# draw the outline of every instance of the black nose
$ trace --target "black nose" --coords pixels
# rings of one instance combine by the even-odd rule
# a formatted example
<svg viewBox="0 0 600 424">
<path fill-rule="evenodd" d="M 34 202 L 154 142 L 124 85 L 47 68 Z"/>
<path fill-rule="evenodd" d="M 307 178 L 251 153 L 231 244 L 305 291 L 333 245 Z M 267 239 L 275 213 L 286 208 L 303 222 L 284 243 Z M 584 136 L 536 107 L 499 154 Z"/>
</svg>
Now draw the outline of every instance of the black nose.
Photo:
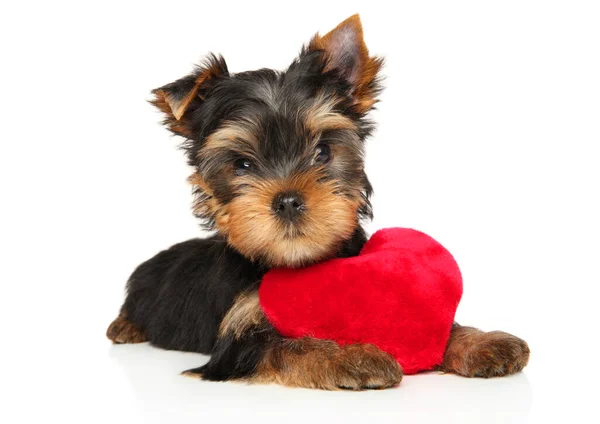
<svg viewBox="0 0 600 424">
<path fill-rule="evenodd" d="M 292 221 L 298 217 L 305 209 L 303 197 L 298 193 L 294 191 L 289 191 L 278 194 L 274 199 L 272 207 L 274 212 L 283 219 L 290 221 Z"/>
</svg>

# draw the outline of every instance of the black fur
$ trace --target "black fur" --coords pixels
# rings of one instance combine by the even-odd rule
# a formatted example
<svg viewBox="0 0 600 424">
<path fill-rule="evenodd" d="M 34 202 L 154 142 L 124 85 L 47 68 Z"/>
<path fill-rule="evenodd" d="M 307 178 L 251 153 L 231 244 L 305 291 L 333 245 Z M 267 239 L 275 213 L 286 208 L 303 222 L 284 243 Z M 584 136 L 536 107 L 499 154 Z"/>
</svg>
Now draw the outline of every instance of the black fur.
<svg viewBox="0 0 600 424">
<path fill-rule="evenodd" d="M 229 334 L 219 338 L 212 351 L 210 361 L 203 366 L 186 371 L 186 373 L 201 375 L 204 379 L 212 381 L 223 381 L 247 377 L 253 374 L 257 367 L 263 356 L 265 347 L 270 345 L 276 340 L 281 339 L 281 336 L 268 324 L 264 327 L 251 329 L 240 337 L 236 339 L 233 335 Z"/>
<path fill-rule="evenodd" d="M 306 47 L 286 71 L 261 70 L 231 74 L 222 57 L 212 55 L 190 75 L 155 90 L 156 99 L 152 102 L 166 114 L 165 126 L 185 139 L 182 146 L 201 183 L 195 186 L 196 205 L 195 212 L 205 227 L 217 233 L 208 239 L 194 239 L 175 245 L 142 264 L 134 272 L 127 283 L 127 295 L 120 317 L 142 331 L 149 342 L 161 348 L 212 354 L 209 364 L 191 371 L 211 380 L 223 380 L 248 376 L 255 370 L 269 342 L 281 338 L 270 325 L 252 329 L 237 338 L 230 334 L 219 336 L 219 325 L 239 294 L 257 289 L 263 274 L 272 266 L 267 255 L 242 255 L 243 249 L 232 241 L 226 228 L 219 225 L 219 213 L 252 185 L 260 187 L 260 181 L 289 182 L 294 176 L 312 172 L 317 176 L 311 191 L 326 190 L 329 199 L 352 199 L 356 208 L 352 210 L 353 218 L 343 218 L 352 225 L 332 246 L 332 250 L 304 260 L 304 264 L 332 257 L 357 256 L 367 239 L 359 221 L 372 215 L 369 198 L 373 190 L 364 171 L 364 142 L 374 128 L 355 94 L 357 88 L 344 76 L 357 74 L 350 68 L 366 61 L 347 56 L 358 55 L 361 50 L 350 44 L 340 66 L 332 66 L 326 51 L 319 48 Z M 322 105 L 351 125 L 324 129 L 315 135 L 309 118 L 299 118 L 301 114 Z M 249 128 L 254 142 L 240 138 L 216 149 L 206 149 L 208 137 L 228 125 Z M 326 142 L 337 153 L 333 160 L 325 165 L 314 163 L 315 146 Z M 249 158 L 253 165 L 251 178 L 241 183 L 232 167 L 241 158 Z M 338 229 L 325 223 L 321 232 L 335 235 Z M 372 93 L 378 93 L 377 78 L 367 82 Z M 348 205 L 348 200 L 340 201 L 336 206 Z M 298 223 L 298 234 L 306 234 Z M 272 237 L 290 237 L 286 234 Z"/>
<path fill-rule="evenodd" d="M 203 84 L 200 89 L 203 95 L 195 97 L 187 109 L 184 119 L 191 135 L 181 145 L 187 155 L 188 161 L 211 186 L 213 196 L 226 205 L 235 195 L 235 189 L 223 174 L 223 164 L 232 162 L 241 156 L 252 156 L 257 164 L 256 174 L 261 178 L 276 178 L 285 177 L 310 167 L 306 140 L 312 136 L 306 133 L 306 129 L 296 125 L 298 111 L 313 105 L 316 95 L 338 99 L 334 109 L 357 124 L 357 132 L 349 137 L 346 131 L 332 130 L 321 134 L 321 140 L 331 145 L 343 144 L 349 152 L 346 167 L 326 169 L 327 178 L 333 178 L 342 183 L 341 191 L 349 191 L 357 188 L 363 193 L 364 205 L 360 211 L 360 218 L 372 218 L 372 213 L 369 198 L 372 193 L 372 188 L 363 169 L 364 141 L 372 132 L 373 124 L 365 115 L 354 110 L 349 84 L 335 71 L 324 71 L 325 62 L 322 51 L 309 51 L 305 49 L 286 71 L 280 72 L 268 69 L 230 74 L 222 58 L 212 55 L 204 65 L 206 69 L 218 69 L 222 71 Z M 227 122 L 237 122 L 251 121 L 259 124 L 256 136 L 260 141 L 259 155 L 239 143 L 235 149 L 226 149 L 206 155 L 201 152 L 207 137 Z M 161 88 L 177 96 L 189 89 L 190 84 L 200 71 Z M 198 213 L 198 217 L 207 229 L 215 230 L 215 216 L 210 213 Z M 207 194 L 198 188 L 195 193 L 199 201 L 203 201 Z"/>
<path fill-rule="evenodd" d="M 166 349 L 198 352 L 207 354 L 211 352 L 217 335 L 218 327 L 224 315 L 231 306 L 236 295 L 258 284 L 265 270 L 261 265 L 253 264 L 234 250 L 218 235 L 207 239 L 194 239 L 177 244 L 155 256 L 141 265 L 134 271 L 127 284 L 127 296 L 123 307 L 128 319 L 138 327 L 144 329 L 149 341 L 154 345 Z"/>
<path fill-rule="evenodd" d="M 211 354 L 208 364 L 187 372 L 212 381 L 257 377 L 257 381 L 276 381 L 304 387 L 344 388 L 364 366 L 363 356 L 339 369 L 340 377 L 320 386 L 314 384 L 321 376 L 336 377 L 327 359 L 317 374 L 293 361 L 309 351 L 278 349 L 295 345 L 276 332 L 260 311 L 256 291 L 265 272 L 274 266 L 298 267 L 334 257 L 357 256 L 367 239 L 359 220 L 372 216 L 369 200 L 372 190 L 364 171 L 364 141 L 373 129 L 366 115 L 378 99 L 380 59 L 368 55 L 357 14 L 323 37 L 316 36 L 285 72 L 262 70 L 232 74 L 221 57 L 211 56 L 191 74 L 154 91 L 156 105 L 166 116 L 164 123 L 171 131 L 186 138 L 182 146 L 195 172 L 189 180 L 195 187 L 195 213 L 215 235 L 209 238 L 188 240 L 160 253 L 137 268 L 127 283 L 127 297 L 119 315 L 106 332 L 115 343 L 136 343 L 146 340 L 158 347 Z M 442 370 L 468 376 L 497 376 L 517 372 L 527 364 L 530 351 L 524 341 L 502 332 L 485 333 L 456 325 L 452 332 Z M 354 390 L 389 387 L 402 379 L 398 364 L 388 354 L 390 379 L 372 379 L 379 371 L 370 369 L 364 384 L 350 385 Z M 286 223 L 273 207 L 274 199 L 291 190 L 306 201 Z M 324 151 L 334 152 L 332 159 L 315 160 Z M 293 381 L 279 379 L 286 373 L 303 378 Z M 312 351 L 318 354 L 329 352 L 322 343 Z M 354 344 L 363 355 L 373 348 Z"/>
<path fill-rule="evenodd" d="M 269 325 L 259 331 L 249 331 L 239 339 L 229 336 L 217 340 L 219 324 L 239 293 L 256 289 L 266 269 L 259 264 L 250 262 L 234 250 L 219 235 L 208 239 L 193 239 L 173 246 L 140 265 L 133 273 L 127 285 L 127 296 L 123 308 L 128 320 L 145 331 L 148 341 L 155 346 L 166 349 L 212 354 L 210 362 L 204 366 L 188 372 L 201 372 L 206 379 L 218 381 L 243 377 L 252 373 L 261 358 L 264 345 L 280 337 Z M 362 228 L 358 228 L 352 238 L 345 243 L 336 256 L 347 257 L 358 255 L 367 238 Z"/>
</svg>

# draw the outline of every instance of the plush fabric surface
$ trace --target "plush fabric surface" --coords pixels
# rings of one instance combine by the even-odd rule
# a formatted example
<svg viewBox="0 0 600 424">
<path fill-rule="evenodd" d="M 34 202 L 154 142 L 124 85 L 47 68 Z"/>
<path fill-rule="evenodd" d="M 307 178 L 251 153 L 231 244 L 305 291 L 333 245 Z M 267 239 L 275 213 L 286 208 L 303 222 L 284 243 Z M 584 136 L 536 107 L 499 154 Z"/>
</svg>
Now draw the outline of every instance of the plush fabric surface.
<svg viewBox="0 0 600 424">
<path fill-rule="evenodd" d="M 452 255 L 439 243 L 424 233 L 412 229 L 389 228 L 377 231 L 364 246 L 359 256 L 343 259 L 335 259 L 302 269 L 273 269 L 264 276 L 259 292 L 261 306 L 267 317 L 277 330 L 285 336 L 295 338 L 306 336 L 333 340 L 342 345 L 352 343 L 371 343 L 394 356 L 403 368 L 405 375 L 428 370 L 441 363 L 462 291 L 462 281 L 460 271 Z"/>
</svg>

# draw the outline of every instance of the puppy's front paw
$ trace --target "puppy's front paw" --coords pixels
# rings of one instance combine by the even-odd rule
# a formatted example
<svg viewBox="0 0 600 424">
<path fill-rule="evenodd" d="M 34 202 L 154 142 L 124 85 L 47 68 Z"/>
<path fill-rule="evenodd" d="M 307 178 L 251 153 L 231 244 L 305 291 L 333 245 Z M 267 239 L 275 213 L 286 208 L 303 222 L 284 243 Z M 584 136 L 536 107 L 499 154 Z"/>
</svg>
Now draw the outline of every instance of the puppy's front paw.
<svg viewBox="0 0 600 424">
<path fill-rule="evenodd" d="M 403 376 L 401 367 L 395 359 L 390 355 L 369 344 L 357 344 L 344 346 L 337 354 L 332 362 L 329 370 L 332 381 L 336 388 L 350 390 L 384 389 L 398 385 L 401 381 Z"/>
<path fill-rule="evenodd" d="M 462 366 L 458 368 L 460 374 L 469 377 L 477 377 L 486 378 L 509 375 L 521 371 L 527 364 L 529 359 L 530 353 L 529 347 L 525 341 L 517 337 L 507 333 L 499 331 L 494 331 L 481 334 L 465 351 L 462 360 Z"/>
</svg>

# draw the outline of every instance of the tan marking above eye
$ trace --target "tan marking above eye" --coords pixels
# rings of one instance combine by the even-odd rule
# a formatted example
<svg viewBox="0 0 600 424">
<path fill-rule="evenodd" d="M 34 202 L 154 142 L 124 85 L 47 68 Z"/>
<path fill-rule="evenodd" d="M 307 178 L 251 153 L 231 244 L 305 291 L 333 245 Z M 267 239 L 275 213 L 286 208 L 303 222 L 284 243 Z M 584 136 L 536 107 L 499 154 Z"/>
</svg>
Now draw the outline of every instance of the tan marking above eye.
<svg viewBox="0 0 600 424">
<path fill-rule="evenodd" d="M 355 131 L 358 129 L 357 125 L 349 118 L 335 111 L 335 107 L 339 101 L 332 97 L 327 98 L 321 95 L 315 99 L 315 103 L 304 112 L 304 124 L 311 134 L 316 135 L 328 130 L 338 130 L 343 129 Z"/>
<path fill-rule="evenodd" d="M 217 150 L 225 148 L 235 148 L 246 151 L 248 147 L 254 149 L 258 149 L 258 142 L 257 138 L 258 128 L 257 124 L 249 120 L 241 120 L 243 121 L 228 122 L 223 125 L 206 138 L 204 145 L 197 155 L 201 156 L 212 150 Z"/>
</svg>

